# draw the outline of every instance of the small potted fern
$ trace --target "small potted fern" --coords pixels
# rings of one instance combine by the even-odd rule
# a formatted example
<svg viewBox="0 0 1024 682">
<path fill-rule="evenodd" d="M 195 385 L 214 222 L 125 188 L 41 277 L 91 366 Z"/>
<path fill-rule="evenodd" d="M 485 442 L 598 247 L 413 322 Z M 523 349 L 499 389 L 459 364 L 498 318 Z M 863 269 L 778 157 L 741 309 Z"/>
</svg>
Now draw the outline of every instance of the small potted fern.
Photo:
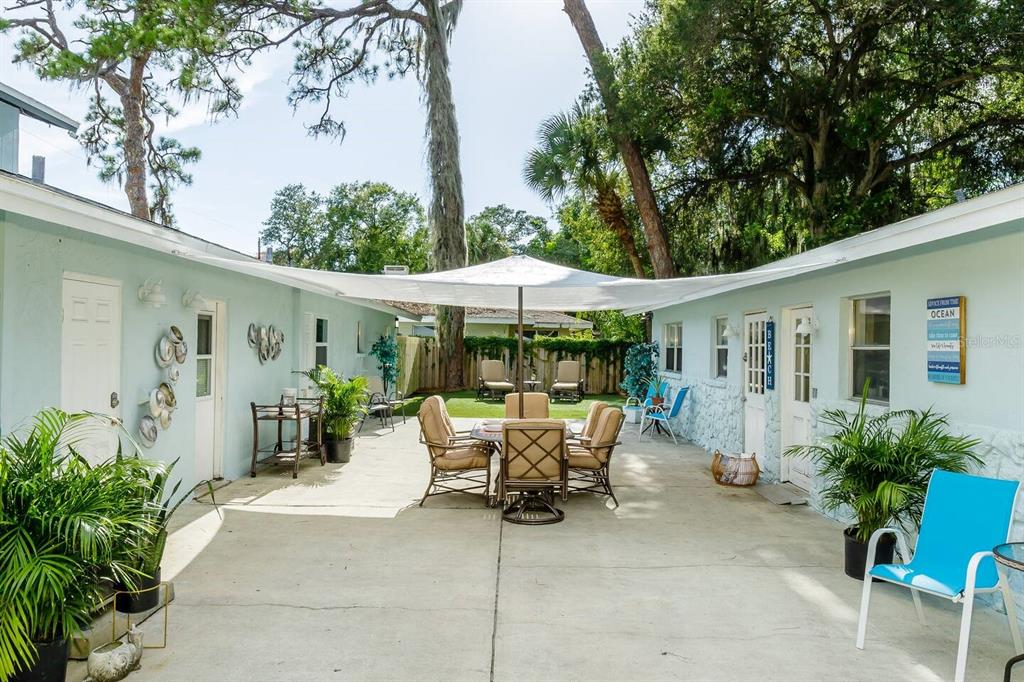
<svg viewBox="0 0 1024 682">
<path fill-rule="evenodd" d="M 863 580 L 867 556 L 867 543 L 874 530 L 895 524 L 915 528 L 919 525 L 930 475 L 935 468 L 960 473 L 982 462 L 972 450 L 979 444 L 978 440 L 950 434 L 947 418 L 927 410 L 894 410 L 872 417 L 867 414 L 867 399 L 869 382 L 865 382 L 858 411 L 852 415 L 843 410 L 829 410 L 822 413 L 818 420 L 834 431 L 816 444 L 790 447 L 786 451 L 787 456 L 802 456 L 814 459 L 823 482 L 821 502 L 824 511 L 844 513 L 851 509 L 856 518 L 855 523 L 845 529 L 845 573 L 851 577 Z M 888 534 L 880 539 L 876 552 L 875 563 L 892 563 L 895 538 Z"/>
</svg>

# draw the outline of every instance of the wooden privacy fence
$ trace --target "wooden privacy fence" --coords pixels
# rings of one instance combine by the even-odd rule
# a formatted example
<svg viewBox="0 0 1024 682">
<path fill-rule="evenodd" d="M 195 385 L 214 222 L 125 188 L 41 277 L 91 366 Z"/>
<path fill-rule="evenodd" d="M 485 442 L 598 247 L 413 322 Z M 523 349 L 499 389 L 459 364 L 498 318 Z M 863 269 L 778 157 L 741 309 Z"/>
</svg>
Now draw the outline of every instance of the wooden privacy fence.
<svg viewBox="0 0 1024 682">
<path fill-rule="evenodd" d="M 524 355 L 525 369 L 524 379 L 535 379 L 539 381 L 538 390 L 546 391 L 555 380 L 558 360 L 576 360 L 580 362 L 585 394 L 621 393 L 619 385 L 623 377 L 623 366 L 621 353 L 605 353 L 603 358 L 593 353 L 580 352 L 576 353 L 539 347 L 535 347 Z M 402 364 L 399 385 L 407 393 L 437 391 L 443 386 L 442 373 L 442 355 L 435 339 L 416 337 L 399 337 Z M 509 348 L 502 348 L 498 353 L 467 350 L 464 363 L 465 388 L 476 389 L 481 362 L 487 359 L 501 359 L 507 368 L 509 381 L 515 381 L 517 360 L 515 351 Z"/>
</svg>

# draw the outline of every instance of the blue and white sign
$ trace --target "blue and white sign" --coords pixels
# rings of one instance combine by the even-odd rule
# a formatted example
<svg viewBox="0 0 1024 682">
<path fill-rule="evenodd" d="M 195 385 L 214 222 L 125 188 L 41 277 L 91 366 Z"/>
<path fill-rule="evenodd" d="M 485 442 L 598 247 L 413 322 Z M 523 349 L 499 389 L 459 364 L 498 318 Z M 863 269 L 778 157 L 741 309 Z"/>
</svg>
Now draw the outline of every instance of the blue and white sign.
<svg viewBox="0 0 1024 682">
<path fill-rule="evenodd" d="M 775 390 L 775 324 L 774 320 L 770 319 L 766 322 L 765 333 L 765 390 Z"/>
<path fill-rule="evenodd" d="M 965 334 L 966 330 L 965 309 L 965 296 L 927 299 L 927 378 L 931 383 L 965 384 Z"/>
</svg>

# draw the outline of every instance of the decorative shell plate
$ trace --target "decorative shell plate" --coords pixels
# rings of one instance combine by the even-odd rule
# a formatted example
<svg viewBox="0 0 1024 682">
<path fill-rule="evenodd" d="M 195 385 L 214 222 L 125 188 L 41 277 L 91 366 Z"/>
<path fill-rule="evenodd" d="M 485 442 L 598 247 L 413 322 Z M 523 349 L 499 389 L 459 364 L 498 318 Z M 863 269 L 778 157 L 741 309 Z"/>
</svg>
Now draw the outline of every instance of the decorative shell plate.
<svg viewBox="0 0 1024 682">
<path fill-rule="evenodd" d="M 152 447 L 157 440 L 158 434 L 157 422 L 151 415 L 144 415 L 140 420 L 139 431 L 144 447 Z"/>
</svg>

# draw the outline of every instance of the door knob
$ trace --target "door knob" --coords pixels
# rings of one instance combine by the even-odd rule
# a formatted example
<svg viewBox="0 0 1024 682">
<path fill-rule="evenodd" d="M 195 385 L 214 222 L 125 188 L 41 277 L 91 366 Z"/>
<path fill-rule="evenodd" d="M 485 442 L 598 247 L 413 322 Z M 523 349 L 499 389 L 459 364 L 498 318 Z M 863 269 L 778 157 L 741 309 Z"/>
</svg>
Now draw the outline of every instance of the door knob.
<svg viewBox="0 0 1024 682">
<path fill-rule="evenodd" d="M 115 391 L 110 394 L 110 408 L 114 408 L 118 407 L 119 403 L 119 398 L 118 393 Z"/>
</svg>

